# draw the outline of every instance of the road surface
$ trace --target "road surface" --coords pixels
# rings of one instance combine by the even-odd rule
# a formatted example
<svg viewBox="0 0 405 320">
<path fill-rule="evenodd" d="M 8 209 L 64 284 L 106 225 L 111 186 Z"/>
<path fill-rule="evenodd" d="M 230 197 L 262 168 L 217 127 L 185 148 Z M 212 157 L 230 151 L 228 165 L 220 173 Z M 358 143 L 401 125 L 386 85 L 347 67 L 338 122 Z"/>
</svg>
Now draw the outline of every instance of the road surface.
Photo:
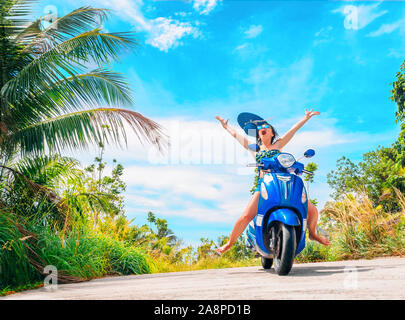
<svg viewBox="0 0 405 320">
<path fill-rule="evenodd" d="M 281 277 L 274 273 L 274 269 L 265 271 L 260 267 L 252 267 L 204 270 L 199 271 L 181 272 L 103 278 L 76 284 L 58 285 L 57 289 L 50 289 L 42 288 L 6 296 L 1 299 L 142 299 L 248 299 L 399 299 L 405 299 L 405 258 L 383 258 L 372 260 L 358 260 L 322 263 L 295 264 L 289 275 Z"/>
</svg>

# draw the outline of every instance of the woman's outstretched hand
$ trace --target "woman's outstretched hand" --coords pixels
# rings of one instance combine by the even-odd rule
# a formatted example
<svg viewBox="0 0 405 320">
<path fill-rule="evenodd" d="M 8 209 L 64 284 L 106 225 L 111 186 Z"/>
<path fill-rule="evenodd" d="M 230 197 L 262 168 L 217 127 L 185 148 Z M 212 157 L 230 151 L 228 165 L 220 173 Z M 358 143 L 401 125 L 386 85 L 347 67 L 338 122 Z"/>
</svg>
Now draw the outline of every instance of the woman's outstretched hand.
<svg viewBox="0 0 405 320">
<path fill-rule="evenodd" d="M 309 111 L 308 112 L 306 108 L 305 111 L 305 117 L 306 119 L 310 119 L 311 117 L 315 115 L 319 115 L 321 113 L 318 111 L 313 111 L 313 109 L 312 109 Z"/>
<path fill-rule="evenodd" d="M 221 254 L 225 252 L 231 248 L 231 246 L 229 242 L 227 242 L 227 243 L 219 248 L 218 247 L 215 251 L 220 254 Z"/>
<path fill-rule="evenodd" d="M 228 124 L 229 119 L 225 120 L 219 116 L 216 116 L 216 119 L 220 121 L 223 127 L 226 129 Z"/>
</svg>

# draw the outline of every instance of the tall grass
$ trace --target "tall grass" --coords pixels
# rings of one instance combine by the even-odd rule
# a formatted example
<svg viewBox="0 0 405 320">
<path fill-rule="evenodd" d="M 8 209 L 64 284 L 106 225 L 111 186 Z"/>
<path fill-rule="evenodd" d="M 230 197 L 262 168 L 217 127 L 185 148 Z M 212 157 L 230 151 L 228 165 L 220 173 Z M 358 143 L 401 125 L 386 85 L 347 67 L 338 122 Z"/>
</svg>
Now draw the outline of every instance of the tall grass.
<svg viewBox="0 0 405 320">
<path fill-rule="evenodd" d="M 204 269 L 255 266 L 260 266 L 260 260 L 239 250 L 244 248 L 242 241 L 226 254 L 221 256 L 215 255 L 215 242 L 206 240 L 195 252 L 189 247 L 168 252 L 155 249 L 145 243 L 141 246 L 134 244 L 131 234 L 130 220 L 122 219 L 106 218 L 95 227 L 94 220 L 89 216 L 82 216 L 79 220 L 72 219 L 69 228 L 45 227 L 36 219 L 25 219 L 7 211 L 0 211 L 0 292 L 4 292 L 4 288 L 17 287 L 40 282 L 44 276 L 41 269 L 46 265 L 55 265 L 61 282 L 81 281 L 111 275 L 119 275 L 198 270 Z M 297 262 L 332 261 L 346 259 L 371 258 L 387 255 L 405 255 L 405 196 L 396 189 L 395 196 L 403 209 L 398 212 L 385 212 L 382 206 L 374 206 L 365 192 L 354 195 L 348 195 L 340 201 L 328 203 L 322 211 L 321 226 L 328 230 L 331 244 L 328 248 L 309 240 L 305 248 L 297 258 Z"/>
<path fill-rule="evenodd" d="M 154 259 L 152 263 L 152 272 L 155 273 L 170 272 L 187 271 L 191 271 L 209 269 L 229 268 L 238 267 L 242 267 L 257 266 L 261 265 L 260 259 L 256 258 L 244 259 L 237 260 L 222 256 L 215 256 L 205 257 L 193 262 L 185 262 L 183 261 L 174 263 L 163 256 L 161 256 Z"/>
<path fill-rule="evenodd" d="M 323 220 L 330 233 L 332 242 L 327 254 L 334 259 L 347 259 L 370 258 L 389 255 L 405 255 L 405 197 L 399 190 L 395 189 L 395 196 L 402 208 L 399 212 L 386 212 L 381 205 L 373 206 L 372 202 L 365 191 L 360 191 L 356 195 L 348 194 L 342 201 L 327 203 L 321 213 L 324 215 Z"/>
<path fill-rule="evenodd" d="M 365 192 L 359 192 L 355 195 L 347 195 L 340 201 L 327 203 L 321 214 L 322 218 L 320 226 L 328 231 L 331 244 L 326 247 L 314 241 L 307 240 L 305 249 L 295 258 L 297 263 L 332 261 L 348 259 L 373 258 L 382 256 L 405 255 L 405 196 L 396 189 L 395 193 L 396 201 L 401 204 L 402 211 L 396 212 L 385 212 L 382 206 L 373 206 L 372 202 Z M 211 242 L 207 240 L 196 250 L 205 252 L 199 255 L 198 259 L 188 259 L 188 261 L 173 261 L 170 257 L 162 254 L 154 256 L 152 272 L 166 272 L 199 270 L 204 269 L 255 266 L 261 266 L 260 259 L 254 258 L 246 254 L 238 255 L 228 253 L 221 256 L 216 255 Z M 239 245 L 243 247 L 242 241 Z"/>
<path fill-rule="evenodd" d="M 28 257 L 28 250 L 24 243 L 28 239 L 24 237 L 18 229 L 18 225 L 15 221 L 15 216 L 9 212 L 5 211 L 0 211 L 0 289 L 9 286 L 16 286 L 39 280 L 39 274 L 35 269 L 32 264 L 30 264 Z"/>
<path fill-rule="evenodd" d="M 58 279 L 60 283 L 86 280 L 111 275 L 120 275 L 148 273 L 152 272 L 150 259 L 145 252 L 123 241 L 112 238 L 107 234 L 101 233 L 86 227 L 86 225 L 74 226 L 64 231 L 49 227 L 45 228 L 39 224 L 27 223 L 22 226 L 14 214 L 1 212 L 0 217 L 0 264 L 1 268 L 0 277 L 0 290 L 9 287 L 16 287 L 43 280 L 43 266 L 52 265 L 58 269 Z M 21 232 L 22 228 L 34 236 L 27 236 Z"/>
</svg>

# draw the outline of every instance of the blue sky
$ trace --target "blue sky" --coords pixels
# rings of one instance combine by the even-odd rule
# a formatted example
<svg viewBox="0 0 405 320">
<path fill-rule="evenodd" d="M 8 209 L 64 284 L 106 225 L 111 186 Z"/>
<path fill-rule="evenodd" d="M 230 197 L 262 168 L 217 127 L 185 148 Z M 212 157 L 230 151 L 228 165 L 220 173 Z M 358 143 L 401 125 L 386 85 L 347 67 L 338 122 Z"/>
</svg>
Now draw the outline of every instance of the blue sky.
<svg viewBox="0 0 405 320">
<path fill-rule="evenodd" d="M 97 0 L 62 0 L 58 2 L 41 1 L 37 15 L 43 15 L 50 8 L 62 15 L 78 7 L 88 5 L 112 9 L 112 13 L 104 28 L 110 31 L 136 31 L 139 45 L 135 51 L 122 53 L 120 62 L 112 67 L 126 75 L 134 92 L 135 106 L 126 106 L 164 125 L 178 148 L 158 161 L 149 147 L 142 147 L 132 135 L 127 150 L 107 149 L 107 159 L 117 158 L 125 167 L 127 216 L 139 224 L 144 223 L 148 210 L 169 221 L 169 225 L 184 242 L 196 244 L 201 237 L 215 238 L 220 235 L 229 234 L 236 219 L 243 211 L 249 200 L 253 176 L 244 166 L 252 160 L 215 120 L 216 114 L 229 119 L 229 123 L 236 127 L 237 114 L 247 111 L 271 118 L 271 122 L 282 134 L 304 115 L 304 108 L 314 108 L 322 114 L 313 118 L 299 131 L 292 142 L 284 150 L 299 155 L 309 147 L 313 147 L 318 154 L 312 159 L 320 166 L 314 184 L 310 186 L 311 197 L 319 199 L 320 209 L 328 199 L 330 191 L 326 182 L 326 174 L 334 169 L 337 159 L 344 155 L 359 161 L 363 153 L 374 149 L 379 145 L 389 146 L 400 130 L 394 121 L 395 104 L 390 101 L 390 85 L 404 58 L 405 8 L 403 1 L 372 1 L 264 1 L 198 0 L 183 1 Z M 84 163 L 91 161 L 94 155 L 90 152 L 85 154 L 74 153 Z"/>
</svg>

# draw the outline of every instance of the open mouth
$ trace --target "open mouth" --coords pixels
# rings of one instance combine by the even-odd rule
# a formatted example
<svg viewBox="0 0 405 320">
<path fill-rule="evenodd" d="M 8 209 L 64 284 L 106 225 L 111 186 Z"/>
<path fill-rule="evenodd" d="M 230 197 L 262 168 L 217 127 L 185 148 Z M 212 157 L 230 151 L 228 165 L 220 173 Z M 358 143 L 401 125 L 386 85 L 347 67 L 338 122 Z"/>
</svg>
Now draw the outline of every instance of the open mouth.
<svg viewBox="0 0 405 320">
<path fill-rule="evenodd" d="M 264 129 L 263 129 L 259 132 L 263 135 L 265 135 L 266 134 L 266 130 Z"/>
</svg>

